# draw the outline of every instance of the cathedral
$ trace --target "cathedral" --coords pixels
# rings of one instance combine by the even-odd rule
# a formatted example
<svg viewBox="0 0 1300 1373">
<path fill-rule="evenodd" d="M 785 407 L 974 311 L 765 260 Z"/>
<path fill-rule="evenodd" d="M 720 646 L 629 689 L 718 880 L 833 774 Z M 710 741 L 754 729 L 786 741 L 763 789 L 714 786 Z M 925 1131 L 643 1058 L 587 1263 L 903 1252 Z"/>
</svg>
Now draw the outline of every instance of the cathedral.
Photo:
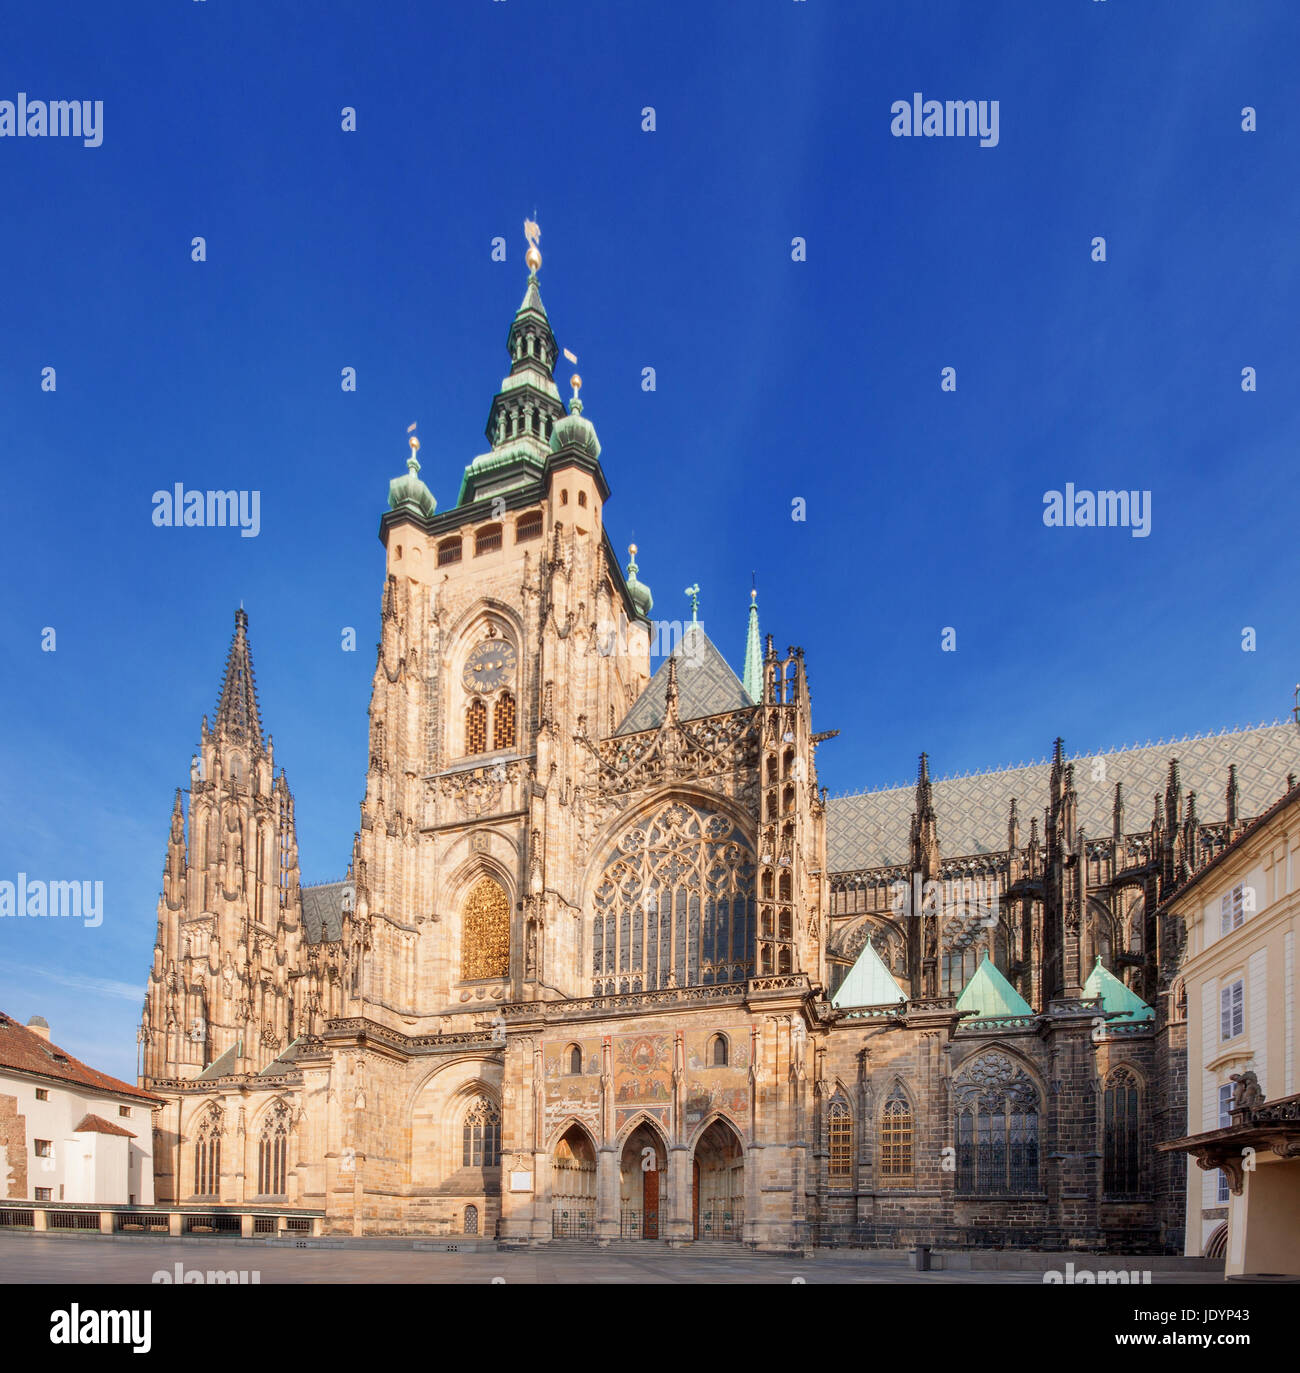
<svg viewBox="0 0 1300 1373">
<path fill-rule="evenodd" d="M 1179 981 L 1180 931 L 1161 901 L 1281 795 L 1300 758 L 1300 732 L 1289 722 L 1072 759 L 1058 738 L 1044 763 L 940 780 L 922 753 L 914 785 L 831 799 L 818 783 L 818 745 L 803 650 L 763 642 L 753 595 L 740 676 L 694 618 L 679 630 L 658 622 L 632 546 L 625 571 L 609 534 L 600 442 L 573 380 L 567 411 L 555 379 L 558 348 L 539 290 L 535 226 L 530 225 L 529 280 L 507 336 L 509 369 L 487 413 L 487 450 L 467 465 L 455 507 L 441 513 L 421 475 L 416 437 L 379 522 L 385 562 L 360 827 L 341 883 L 301 885 L 293 797 L 260 714 L 247 615 L 239 610 L 217 703 L 173 808 L 140 1034 L 141 1086 L 162 1097 L 153 1150 L 160 1203 L 317 1217 L 325 1234 L 485 1235 L 519 1247 L 567 1240 L 739 1244 L 773 1252 L 842 1244 L 1182 1252 L 1186 1164 L 1154 1146 L 1186 1133 L 1186 1008 Z"/>
</svg>

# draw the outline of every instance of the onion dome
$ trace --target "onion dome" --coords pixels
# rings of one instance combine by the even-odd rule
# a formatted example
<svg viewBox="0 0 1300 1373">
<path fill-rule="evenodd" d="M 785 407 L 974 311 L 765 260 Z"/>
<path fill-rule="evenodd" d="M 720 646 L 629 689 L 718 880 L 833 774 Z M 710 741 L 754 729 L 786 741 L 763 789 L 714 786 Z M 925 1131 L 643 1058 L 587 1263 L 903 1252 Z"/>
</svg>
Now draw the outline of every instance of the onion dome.
<svg viewBox="0 0 1300 1373">
<path fill-rule="evenodd" d="M 408 472 L 406 476 L 395 478 L 390 481 L 388 501 L 391 510 L 408 509 L 430 519 L 436 511 L 436 501 L 430 489 L 419 477 L 420 466 L 416 454 L 420 445 L 418 440 L 413 434 L 409 440 L 411 454 L 407 462 Z"/>
<path fill-rule="evenodd" d="M 653 598 L 650 587 L 636 579 L 638 569 L 636 561 L 637 545 L 631 544 L 628 549 L 630 559 L 627 569 L 626 585 L 634 607 L 641 618 L 647 619 L 653 606 Z"/>
<path fill-rule="evenodd" d="M 601 446 L 592 423 L 582 416 L 582 404 L 576 392 L 581 380 L 575 376 L 575 393 L 570 405 L 570 413 L 555 421 L 550 440 L 550 449 L 553 454 L 565 448 L 575 448 L 593 460 L 599 459 Z"/>
</svg>

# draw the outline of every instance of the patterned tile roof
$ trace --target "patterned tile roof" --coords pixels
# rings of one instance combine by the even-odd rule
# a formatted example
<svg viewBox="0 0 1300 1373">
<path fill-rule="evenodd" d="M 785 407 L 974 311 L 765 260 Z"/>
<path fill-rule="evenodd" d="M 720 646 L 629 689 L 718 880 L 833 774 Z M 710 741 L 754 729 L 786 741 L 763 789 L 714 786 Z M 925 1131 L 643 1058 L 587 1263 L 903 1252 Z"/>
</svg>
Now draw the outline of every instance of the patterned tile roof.
<svg viewBox="0 0 1300 1373">
<path fill-rule="evenodd" d="M 304 928 L 309 943 L 335 942 L 342 938 L 342 922 L 344 893 L 351 890 L 351 884 L 346 881 L 301 887 L 301 893 Z"/>
<path fill-rule="evenodd" d="M 161 1105 L 160 1098 L 86 1065 L 5 1014 L 0 1013 L 0 1069 L 30 1074 L 60 1081 L 109 1096 L 127 1096 L 155 1105 Z"/>
<path fill-rule="evenodd" d="M 1170 760 L 1178 759 L 1184 796 L 1195 790 L 1198 816 L 1206 823 L 1225 820 L 1228 765 L 1236 763 L 1242 820 L 1263 814 L 1285 790 L 1287 774 L 1300 771 L 1300 728 L 1275 724 L 1073 757 L 1079 821 L 1087 834 L 1095 838 L 1111 835 L 1115 783 L 1123 783 L 1126 833 L 1141 831 L 1150 824 L 1156 792 L 1163 798 Z M 1050 761 L 1037 764 L 936 780 L 932 788 L 941 853 L 948 858 L 1005 850 L 1010 800 L 1017 797 L 1023 843 L 1032 816 L 1040 816 L 1049 796 Z M 909 785 L 828 799 L 828 869 L 839 873 L 908 862 L 910 850 L 910 819 L 914 806 L 914 787 Z"/>
<path fill-rule="evenodd" d="M 678 715 L 681 720 L 692 720 L 748 708 L 754 704 L 737 676 L 697 622 L 692 622 L 685 630 L 678 645 L 669 657 L 677 661 Z M 657 728 L 665 717 L 669 659 L 665 659 L 645 689 L 634 703 L 615 733 L 624 735 Z"/>
</svg>

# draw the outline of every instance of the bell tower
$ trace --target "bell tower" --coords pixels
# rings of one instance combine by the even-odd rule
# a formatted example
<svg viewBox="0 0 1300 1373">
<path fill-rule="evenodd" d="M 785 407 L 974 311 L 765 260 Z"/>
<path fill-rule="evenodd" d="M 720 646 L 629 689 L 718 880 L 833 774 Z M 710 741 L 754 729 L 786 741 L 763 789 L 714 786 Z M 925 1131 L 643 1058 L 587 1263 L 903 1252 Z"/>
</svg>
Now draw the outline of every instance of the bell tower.
<svg viewBox="0 0 1300 1373">
<path fill-rule="evenodd" d="M 421 475 L 414 435 L 407 475 L 393 480 L 379 534 L 387 555 L 380 638 L 372 689 L 369 763 L 356 856 L 356 927 L 364 948 L 351 1011 L 407 1030 L 462 1012 L 491 1013 L 494 1005 L 576 990 L 581 931 L 572 869 L 596 777 L 593 744 L 611 731 L 649 679 L 649 626 L 616 561 L 602 520 L 608 493 L 595 428 L 584 415 L 576 372 L 567 414 L 552 370 L 560 353 L 538 287 L 540 229 L 527 220 L 529 277 L 506 337 L 510 367 L 490 405 L 485 433 L 491 447 L 465 466 L 455 506 L 442 514 Z"/>
</svg>

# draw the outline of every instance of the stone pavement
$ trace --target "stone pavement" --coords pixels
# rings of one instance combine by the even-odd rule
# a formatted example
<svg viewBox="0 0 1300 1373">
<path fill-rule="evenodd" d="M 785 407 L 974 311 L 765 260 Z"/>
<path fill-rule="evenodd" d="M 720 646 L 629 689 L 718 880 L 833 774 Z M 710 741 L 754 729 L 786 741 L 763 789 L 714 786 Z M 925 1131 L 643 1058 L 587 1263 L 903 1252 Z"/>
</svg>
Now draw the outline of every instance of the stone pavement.
<svg viewBox="0 0 1300 1373">
<path fill-rule="evenodd" d="M 412 1247 L 412 1241 L 337 1241 L 297 1248 L 281 1242 L 0 1233 L 0 1283 L 148 1284 L 159 1270 L 174 1278 L 177 1264 L 185 1271 L 258 1274 L 261 1284 L 357 1283 L 522 1284 L 704 1284 L 985 1283 L 1042 1285 L 1042 1270 L 1060 1264 L 1056 1255 L 1043 1255 L 1038 1271 L 958 1271 L 919 1273 L 912 1268 L 910 1251 L 820 1251 L 810 1258 L 757 1255 L 745 1251 L 694 1253 L 649 1243 L 620 1245 L 604 1250 L 576 1246 L 503 1253 L 488 1247 L 452 1253 Z M 1221 1283 L 1218 1274 L 1170 1268 L 1171 1260 L 1077 1254 L 1073 1259 L 1076 1269 L 1132 1270 L 1152 1266 L 1151 1285 Z"/>
</svg>

